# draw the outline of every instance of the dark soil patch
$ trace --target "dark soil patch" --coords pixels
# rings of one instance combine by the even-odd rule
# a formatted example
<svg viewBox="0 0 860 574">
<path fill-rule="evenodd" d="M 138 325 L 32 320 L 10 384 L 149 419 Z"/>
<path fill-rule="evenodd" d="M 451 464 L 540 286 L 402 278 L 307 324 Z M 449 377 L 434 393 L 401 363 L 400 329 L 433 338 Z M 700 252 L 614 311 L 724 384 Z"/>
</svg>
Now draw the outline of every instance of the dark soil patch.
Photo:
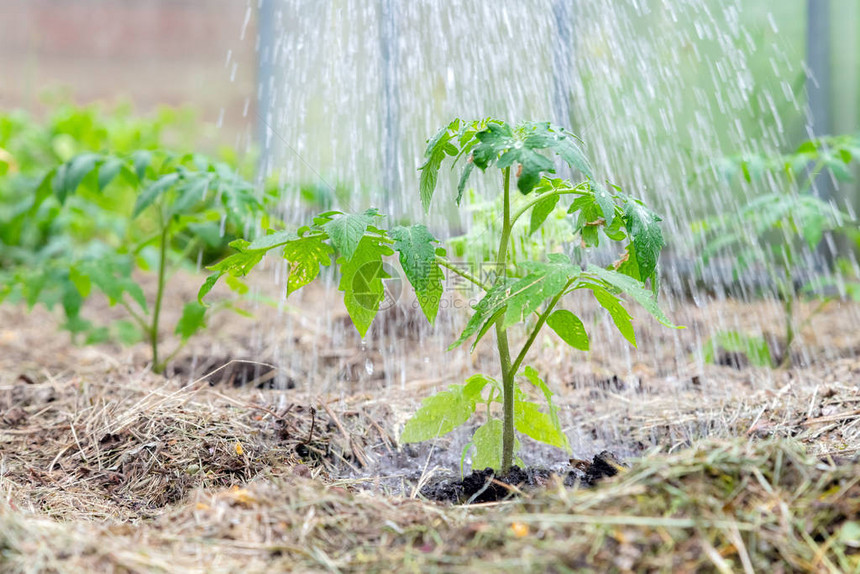
<svg viewBox="0 0 860 574">
<path fill-rule="evenodd" d="M 224 385 L 235 387 L 241 387 L 293 389 L 296 385 L 296 381 L 292 378 L 281 373 L 279 369 L 263 361 L 245 358 L 210 356 L 186 357 L 169 364 L 166 374 L 172 377 L 183 377 L 193 381 L 204 379 L 208 381 L 211 386 Z"/>
<path fill-rule="evenodd" d="M 533 490 L 545 487 L 559 480 L 566 486 L 571 487 L 581 484 L 592 486 L 605 477 L 615 476 L 623 466 L 611 452 L 604 451 L 594 457 L 591 462 L 572 459 L 570 466 L 559 471 L 537 468 L 528 468 L 524 469 L 514 466 L 505 475 L 498 475 L 490 468 L 479 471 L 474 471 L 461 480 L 441 479 L 431 483 L 421 490 L 421 494 L 431 500 L 461 504 L 467 504 L 493 502 L 520 495 L 525 491 Z"/>
</svg>

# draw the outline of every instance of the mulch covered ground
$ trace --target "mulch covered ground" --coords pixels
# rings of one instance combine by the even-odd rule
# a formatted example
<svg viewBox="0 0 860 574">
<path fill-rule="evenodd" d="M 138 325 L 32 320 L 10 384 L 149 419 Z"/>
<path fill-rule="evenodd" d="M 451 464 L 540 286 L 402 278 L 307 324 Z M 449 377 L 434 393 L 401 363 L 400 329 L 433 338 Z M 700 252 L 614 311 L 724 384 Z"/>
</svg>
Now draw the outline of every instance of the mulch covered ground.
<svg viewBox="0 0 860 574">
<path fill-rule="evenodd" d="M 602 344 L 599 330 L 592 339 L 596 351 L 584 361 L 547 339 L 533 362 L 558 392 L 563 422 L 578 459 L 588 459 L 608 447 L 624 463 L 620 473 L 589 488 L 548 475 L 538 490 L 511 486 L 509 499 L 462 507 L 424 499 L 421 488 L 444 477 L 458 478 L 460 434 L 408 448 L 398 444 L 399 431 L 420 398 L 476 369 L 493 369 L 491 348 L 448 356 L 444 369 L 420 355 L 405 355 L 406 375 L 393 380 L 378 373 L 385 364 L 384 333 L 366 346 L 338 331 L 313 330 L 313 309 L 289 309 L 291 353 L 318 355 L 316 373 L 305 370 L 309 361 L 290 359 L 263 335 L 269 327 L 234 319 L 218 319 L 168 378 L 147 371 L 145 348 L 74 347 L 47 312 L 0 308 L 0 572 L 168 572 L 359 571 L 472 572 L 480 569 L 561 572 L 587 567 L 618 571 L 855 571 L 860 569 L 860 342 L 856 307 L 836 302 L 809 324 L 792 369 L 775 370 L 700 364 L 694 350 L 709 325 L 723 321 L 759 326 L 775 320 L 770 306 L 724 303 L 701 308 L 689 305 L 674 309 L 673 318 L 689 328 L 671 333 L 646 324 L 638 352 Z M 435 335 L 400 331 L 411 319 L 390 322 L 394 336 L 410 336 L 432 350 Z M 554 465 L 567 457 L 536 450 L 531 459 Z"/>
</svg>

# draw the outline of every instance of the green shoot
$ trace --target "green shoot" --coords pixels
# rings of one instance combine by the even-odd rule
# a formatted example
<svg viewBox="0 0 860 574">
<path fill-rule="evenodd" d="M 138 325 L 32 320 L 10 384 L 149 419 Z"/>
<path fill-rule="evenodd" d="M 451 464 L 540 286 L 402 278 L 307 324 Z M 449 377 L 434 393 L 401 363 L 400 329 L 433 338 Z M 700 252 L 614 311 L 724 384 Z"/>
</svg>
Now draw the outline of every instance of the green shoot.
<svg viewBox="0 0 860 574">
<path fill-rule="evenodd" d="M 449 158 L 462 167 L 455 201 L 460 204 L 475 166 L 484 172 L 496 169 L 501 178 L 499 226 L 493 253 L 480 252 L 484 262 L 497 269 L 494 280 L 488 285 L 447 258 L 447 251 L 424 225 L 401 226 L 387 231 L 378 227 L 382 215 L 372 209 L 360 214 L 326 211 L 296 233 L 274 232 L 254 242 L 234 241 L 236 253 L 209 268 L 214 271 L 198 293 L 201 301 L 222 276 L 240 280 L 271 250 L 277 249 L 289 263 L 288 295 L 314 280 L 324 265 L 339 267 L 346 309 L 362 338 L 378 312 L 383 296 L 384 260 L 396 254 L 429 323 L 435 322 L 443 292 L 443 270 L 456 273 L 485 292 L 452 349 L 471 340 L 471 349 L 492 329 L 499 356 L 500 377 L 478 374 L 427 399 L 403 430 L 403 442 L 417 442 L 439 437 L 466 423 L 479 409 L 488 416 L 472 437 L 472 468 L 492 467 L 506 472 L 517 458 L 517 432 L 561 449 L 570 450 L 549 387 L 526 360 L 545 324 L 574 349 L 589 350 L 589 339 L 583 321 L 570 311 L 559 307 L 564 298 L 587 290 L 631 344 L 636 344 L 631 317 L 621 296 L 629 297 L 666 326 L 675 327 L 656 304 L 657 261 L 664 242 L 657 215 L 613 185 L 607 188 L 594 180 L 592 170 L 574 135 L 548 123 L 525 122 L 514 127 L 495 119 L 467 122 L 458 119 L 447 125 L 428 141 L 425 164 L 421 168 L 420 198 L 426 211 L 432 206 L 441 167 Z M 527 220 L 530 234 L 536 232 L 561 204 L 570 221 L 574 238 L 584 250 L 608 240 L 622 245 L 618 261 L 609 267 L 580 266 L 560 252 L 512 265 L 512 236 L 517 222 Z M 578 185 L 553 177 L 555 155 L 585 177 Z M 513 354 L 510 334 L 515 331 L 523 339 Z M 526 388 L 532 388 L 545 404 L 531 400 Z M 493 405 L 501 405 L 502 418 L 495 417 Z"/>
</svg>

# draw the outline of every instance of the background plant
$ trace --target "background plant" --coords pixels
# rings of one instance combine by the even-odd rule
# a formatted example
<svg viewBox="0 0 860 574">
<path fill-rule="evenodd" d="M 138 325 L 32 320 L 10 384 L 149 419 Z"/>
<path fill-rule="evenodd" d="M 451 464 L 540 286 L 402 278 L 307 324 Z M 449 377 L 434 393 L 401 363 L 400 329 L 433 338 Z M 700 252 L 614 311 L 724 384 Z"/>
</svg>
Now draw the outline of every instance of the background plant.
<svg viewBox="0 0 860 574">
<path fill-rule="evenodd" d="M 33 191 L 49 172 L 78 155 L 89 152 L 128 155 L 136 151 L 189 150 L 205 145 L 206 126 L 196 121 L 193 112 L 187 109 L 161 108 L 150 116 L 136 116 L 130 106 L 120 105 L 111 108 L 95 105 L 80 107 L 61 101 L 44 120 L 38 120 L 19 110 L 0 115 L 0 256 L 0 266 L 8 265 L 9 253 L 18 250 L 30 251 L 44 248 L 49 242 L 58 240 L 84 243 L 98 233 L 99 227 L 90 225 L 71 226 L 62 218 L 57 218 L 55 203 L 49 202 L 38 213 L 31 210 L 36 197 Z M 100 222 L 112 217 L 124 218 L 136 199 L 137 189 L 132 185 L 126 185 L 123 191 L 115 182 L 109 196 L 101 197 L 98 206 L 87 206 L 83 197 L 72 197 L 71 202 L 83 204 L 80 209 L 97 208 Z M 217 154 L 219 160 L 235 168 L 242 177 L 249 178 L 253 175 L 254 161 L 252 156 L 240 160 L 232 149 L 222 147 Z M 222 256 L 230 238 L 228 234 L 222 242 L 221 253 L 213 253 L 214 257 Z M 22 213 L 27 213 L 27 226 L 22 225 Z"/>
<path fill-rule="evenodd" d="M 246 234 L 247 227 L 266 217 L 263 204 L 275 197 L 259 194 L 238 174 L 235 165 L 196 154 L 179 154 L 162 149 L 163 133 L 178 118 L 166 110 L 150 120 L 138 120 L 122 111 L 105 117 L 97 108 L 62 109 L 44 124 L 33 122 L 19 113 L 0 118 L 0 132 L 5 168 L 0 183 L 0 299 L 23 300 L 31 307 L 41 302 L 49 309 L 60 306 L 66 318 L 63 327 L 84 343 L 113 338 L 128 343 L 146 339 L 152 349 L 154 370 L 161 371 L 173 353 L 165 357 L 159 350 L 162 302 L 171 272 L 181 266 L 198 266 L 221 256 L 232 237 Z M 111 305 L 121 305 L 129 318 L 111 322 L 93 323 L 82 314 L 85 301 L 95 292 L 101 292 Z M 206 309 L 194 301 L 186 305 L 175 331 L 183 344 L 206 323 Z M 146 295 L 136 270 L 154 270 L 157 280 L 152 298 Z M 101 147 L 101 151 L 80 151 Z"/>
<path fill-rule="evenodd" d="M 753 364 L 764 365 L 776 363 L 789 364 L 791 348 L 798 333 L 831 298 L 824 290 L 832 281 L 803 281 L 797 274 L 799 266 L 822 265 L 822 243 L 827 234 L 844 234 L 858 227 L 852 216 L 814 194 L 813 183 L 821 175 L 832 175 L 838 182 L 851 180 L 849 164 L 860 159 L 860 137 L 851 135 L 816 139 L 803 143 L 794 153 L 776 156 L 745 155 L 725 159 L 718 164 L 728 178 L 740 176 L 748 183 L 767 175 L 781 178 L 781 185 L 772 186 L 777 190 L 754 198 L 736 213 L 724 214 L 694 223 L 693 227 L 699 238 L 696 246 L 704 265 L 721 255 L 729 255 L 735 281 L 745 270 L 763 272 L 768 279 L 773 293 L 783 305 L 783 344 L 778 349 L 760 337 L 734 332 L 721 332 L 705 346 L 705 359 L 716 358 L 716 348 L 721 347 L 730 352 L 743 352 Z M 803 292 L 818 299 L 820 304 L 802 319 L 797 317 L 797 303 Z"/>
<path fill-rule="evenodd" d="M 672 324 L 656 303 L 657 258 L 664 244 L 658 216 L 614 186 L 611 192 L 593 180 L 591 168 L 573 135 L 548 123 L 525 122 L 515 127 L 494 119 L 468 122 L 456 119 L 429 140 L 421 176 L 420 198 L 425 210 L 429 210 L 442 164 L 448 157 L 463 166 L 455 200 L 459 204 L 473 169 L 499 169 L 502 185 L 498 247 L 492 258 L 497 273 L 487 284 L 448 260 L 444 249 L 424 225 L 398 226 L 388 231 L 379 226 L 382 215 L 373 208 L 362 213 L 324 212 L 296 232 L 274 232 L 252 242 L 237 240 L 231 244 L 238 252 L 210 268 L 213 272 L 199 292 L 201 300 L 221 277 L 241 279 L 271 250 L 278 249 L 289 264 L 287 295 L 313 281 L 333 259 L 340 271 L 339 289 L 344 292 L 345 306 L 360 336 L 364 336 L 378 311 L 384 294 L 384 259 L 396 254 L 428 321 L 435 321 L 443 289 L 443 269 L 463 276 L 485 292 L 452 349 L 472 338 L 471 349 L 493 328 L 500 359 L 501 378 L 478 374 L 427 399 L 406 426 L 401 439 L 411 443 L 441 436 L 468 421 L 480 405 L 486 405 L 487 421 L 476 430 L 471 443 L 476 449 L 472 468 L 491 467 L 506 470 L 512 465 L 518 446 L 514 430 L 550 445 L 569 449 L 548 386 L 524 360 L 545 324 L 574 348 L 588 351 L 589 339 L 582 321 L 570 311 L 557 307 L 564 296 L 587 290 L 604 307 L 623 336 L 635 346 L 632 319 L 619 295 L 626 294 L 668 327 Z M 573 219 L 577 238 L 583 248 L 594 247 L 607 239 L 623 246 L 617 261 L 609 268 L 575 265 L 566 254 L 550 253 L 543 259 L 510 264 L 511 234 L 522 217 L 529 216 L 531 230 L 539 229 L 563 198 L 571 199 L 567 211 Z M 548 154 L 556 155 L 586 177 L 578 185 L 544 176 L 554 172 L 554 161 Z M 546 412 L 530 399 L 518 381 L 534 386 L 547 404 Z M 508 333 L 518 327 L 525 338 L 517 354 L 512 354 Z M 512 181 L 521 195 L 528 199 L 512 210 Z M 503 418 L 493 417 L 492 404 L 501 403 Z"/>
<path fill-rule="evenodd" d="M 498 247 L 498 236 L 501 230 L 501 222 L 498 217 L 503 208 L 503 197 L 499 194 L 490 199 L 480 197 L 474 189 L 466 189 L 461 200 L 460 210 L 469 216 L 467 228 L 463 233 L 451 237 L 446 241 L 450 256 L 477 266 L 484 262 L 492 259 Z M 557 205 L 550 210 L 542 223 L 533 225 L 530 217 L 521 217 L 512 228 L 509 252 L 511 264 L 540 258 L 546 253 L 561 252 L 576 244 L 577 234 L 576 221 L 569 217 L 565 206 Z M 515 194 L 510 197 L 511 209 L 515 211 L 528 201 L 530 196 Z"/>
</svg>

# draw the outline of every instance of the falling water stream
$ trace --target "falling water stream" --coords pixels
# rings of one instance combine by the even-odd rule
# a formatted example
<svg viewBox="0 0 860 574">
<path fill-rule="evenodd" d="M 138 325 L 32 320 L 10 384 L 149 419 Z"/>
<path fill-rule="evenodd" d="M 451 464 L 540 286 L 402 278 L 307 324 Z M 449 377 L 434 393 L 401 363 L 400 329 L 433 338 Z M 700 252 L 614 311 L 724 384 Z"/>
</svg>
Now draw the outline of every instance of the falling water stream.
<svg viewBox="0 0 860 574">
<path fill-rule="evenodd" d="M 551 120 L 581 136 L 598 176 L 621 186 L 629 194 L 643 199 L 664 217 L 664 233 L 669 241 L 664 267 L 665 305 L 671 312 L 690 302 L 702 308 L 728 295 L 712 284 L 707 290 L 691 282 L 693 263 L 691 222 L 707 214 L 733 212 L 752 195 L 764 192 L 779 184 L 768 178 L 740 189 L 728 184 L 713 160 L 742 152 L 773 153 L 806 136 L 805 70 L 798 57 L 796 25 L 779 23 L 771 13 L 761 14 L 741 1 L 683 0 L 536 0 L 454 1 L 276 0 L 271 11 L 271 41 L 258 47 L 267 75 L 261 78 L 264 172 L 283 183 L 283 216 L 297 224 L 320 204 L 353 211 L 375 205 L 391 216 L 389 223 L 421 219 L 417 173 L 426 139 L 455 116 L 470 119 L 494 116 L 511 122 Z M 470 357 L 466 350 L 443 351 L 465 313 L 443 312 L 433 330 L 413 320 L 405 294 L 400 305 L 379 314 L 381 326 L 362 343 L 343 316 L 331 279 L 329 289 L 300 292 L 287 301 L 277 358 L 316 392 L 355 392 L 353 381 L 375 376 L 385 388 L 402 388 L 419 376 L 441 388 L 472 368 L 496 372 L 492 353 Z M 668 380 L 680 380 L 702 363 L 701 345 L 713 330 L 750 325 L 749 310 L 713 317 L 714 324 L 660 335 L 670 354 L 650 355 L 646 344 L 635 350 L 611 331 L 608 319 L 593 318 L 594 336 L 622 379 L 642 364 Z M 473 224 L 471 211 L 457 212 L 453 204 L 454 175 L 442 176 L 429 218 L 431 229 L 441 238 L 462 234 Z M 356 366 L 339 381 L 320 375 L 325 353 L 349 348 Z M 564 374 L 546 373 L 551 383 L 562 385 L 567 362 L 590 362 L 589 356 L 549 346 L 547 364 L 559 366 Z M 587 454 L 603 443 L 621 447 L 609 420 L 603 437 L 571 435 L 575 451 Z M 494 197 L 501 183 L 489 177 L 473 178 L 476 198 Z M 297 352 L 292 345 L 307 332 L 313 333 L 312 352 Z M 716 269 L 710 280 L 730 285 L 731 274 Z M 276 279 L 283 283 L 285 268 L 275 265 Z"/>
</svg>

